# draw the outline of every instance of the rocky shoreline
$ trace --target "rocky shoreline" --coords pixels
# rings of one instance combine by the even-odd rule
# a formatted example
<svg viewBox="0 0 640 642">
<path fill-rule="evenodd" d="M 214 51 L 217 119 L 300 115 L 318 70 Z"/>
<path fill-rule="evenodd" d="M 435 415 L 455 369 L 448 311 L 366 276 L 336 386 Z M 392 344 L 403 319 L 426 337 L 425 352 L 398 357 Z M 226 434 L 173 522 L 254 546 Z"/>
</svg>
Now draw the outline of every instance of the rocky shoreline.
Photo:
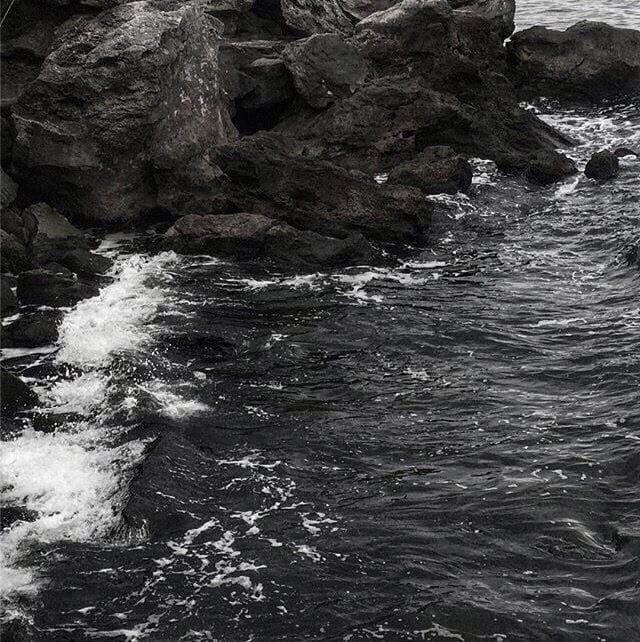
<svg viewBox="0 0 640 642">
<path fill-rule="evenodd" d="M 2 328 L 3 347 L 34 347 L 55 342 L 61 308 L 97 294 L 112 261 L 94 252 L 97 242 L 83 228 L 88 226 L 124 230 L 151 225 L 161 237 L 156 246 L 187 254 L 220 254 L 273 267 L 279 271 L 326 270 L 352 264 L 378 264 L 395 245 L 427 245 L 440 213 L 428 195 L 470 191 L 473 157 L 491 159 L 503 173 L 520 175 L 533 184 L 548 185 L 579 172 L 574 162 L 558 150 L 573 144 L 520 103 L 542 95 L 586 103 L 640 93 L 640 32 L 586 21 L 561 32 L 537 27 L 514 34 L 515 0 L 324 0 L 318 3 L 305 0 L 144 0 L 130 3 L 116 0 L 26 0 L 11 6 L 3 0 L 2 55 L 2 317 L 21 314 Z M 8 420 L 37 400 L 20 379 L 3 369 L 3 416 Z M 596 153 L 584 172 L 594 180 L 613 180 L 619 171 L 617 158 L 638 150 L 622 149 Z"/>
</svg>

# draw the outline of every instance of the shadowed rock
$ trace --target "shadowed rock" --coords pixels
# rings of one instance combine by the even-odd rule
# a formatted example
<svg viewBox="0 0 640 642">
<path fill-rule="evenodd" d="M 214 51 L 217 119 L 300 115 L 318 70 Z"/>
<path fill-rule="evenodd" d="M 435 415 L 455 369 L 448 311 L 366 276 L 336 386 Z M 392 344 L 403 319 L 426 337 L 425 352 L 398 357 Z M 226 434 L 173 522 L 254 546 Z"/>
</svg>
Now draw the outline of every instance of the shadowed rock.
<svg viewBox="0 0 640 642">
<path fill-rule="evenodd" d="M 6 326 L 2 326 L 2 343 L 4 347 L 22 347 L 29 348 L 52 344 L 56 342 L 58 338 L 58 325 L 62 317 L 61 313 L 57 311 L 39 311 L 34 313 L 22 316 Z"/>
<path fill-rule="evenodd" d="M 12 289 L 12 284 L 10 279 L 3 275 L 0 279 L 0 316 L 6 316 L 14 313 L 17 309 L 17 298 Z"/>
<path fill-rule="evenodd" d="M 223 185 L 228 208 L 237 211 L 249 211 L 286 222 L 300 230 L 310 230 L 326 236 L 345 238 L 356 232 L 362 233 L 365 237 L 389 242 L 423 239 L 428 230 L 432 209 L 418 190 L 402 186 L 379 186 L 372 178 L 357 172 L 352 172 L 327 162 L 305 158 L 297 155 L 294 143 L 285 137 L 268 134 L 260 134 L 242 139 L 238 144 L 224 146 L 216 150 L 215 158 L 227 177 Z"/>
<path fill-rule="evenodd" d="M 85 298 L 91 297 L 98 294 L 98 288 L 94 285 L 75 280 L 60 274 L 41 269 L 22 272 L 18 277 L 17 294 L 20 304 L 29 305 L 44 305 L 54 307 L 61 307 L 70 306 Z"/>
<path fill-rule="evenodd" d="M 525 175 L 528 181 L 542 185 L 546 185 L 551 184 L 569 176 L 577 173 L 577 167 L 575 163 L 566 156 L 555 151 L 544 151 L 534 155 L 529 162 Z"/>
<path fill-rule="evenodd" d="M 345 239 L 336 239 L 309 231 L 299 230 L 289 225 L 258 214 L 239 213 L 237 214 L 200 216 L 190 215 L 179 219 L 166 235 L 167 245 L 176 251 L 189 254 L 202 254 L 227 255 L 242 259 L 256 260 L 265 257 L 275 262 L 278 266 L 288 269 L 306 269 L 329 268 L 372 261 L 375 253 L 371 245 L 360 235 L 353 235 Z"/>
<path fill-rule="evenodd" d="M 324 108 L 338 98 L 351 95 L 355 89 L 364 83 L 367 73 L 367 65 L 357 50 L 342 37 L 336 34 L 320 34 L 289 44 L 285 49 L 283 54 L 284 62 L 292 77 L 296 90 L 312 108 Z"/>
<path fill-rule="evenodd" d="M 38 399 L 36 394 L 19 378 L 4 368 L 0 368 L 0 375 L 1 407 L 3 417 L 13 415 L 36 404 Z"/>
<path fill-rule="evenodd" d="M 401 164 L 392 170 L 387 181 L 392 184 L 401 184 L 413 186 L 428 194 L 467 192 L 471 186 L 473 174 L 472 168 L 468 162 L 463 156 L 456 154 L 454 150 L 448 147 L 428 147 L 414 159 Z"/>
<path fill-rule="evenodd" d="M 563 31 L 559 31 L 542 27 L 534 27 L 515 34 L 507 46 L 519 85 L 526 95 L 551 95 L 561 97 L 592 99 L 614 95 L 634 92 L 640 89 L 640 31 L 619 28 L 596 22 L 581 22 Z"/>
<path fill-rule="evenodd" d="M 602 180 L 606 180 L 614 178 L 619 174 L 620 166 L 618 156 L 608 150 L 604 150 L 593 154 L 586 166 L 585 171 L 585 175 L 590 178 Z"/>
</svg>

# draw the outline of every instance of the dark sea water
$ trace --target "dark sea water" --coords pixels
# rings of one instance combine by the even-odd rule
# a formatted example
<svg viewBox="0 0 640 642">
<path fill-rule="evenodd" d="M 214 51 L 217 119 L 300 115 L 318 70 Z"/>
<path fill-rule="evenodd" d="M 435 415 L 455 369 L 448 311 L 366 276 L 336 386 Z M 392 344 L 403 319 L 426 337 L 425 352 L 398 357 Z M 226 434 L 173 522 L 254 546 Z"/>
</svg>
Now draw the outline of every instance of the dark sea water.
<svg viewBox="0 0 640 642">
<path fill-rule="evenodd" d="M 332 274 L 280 275 L 254 272 L 214 258 L 146 254 L 143 239 L 125 235 L 108 237 L 100 250 L 117 258 L 113 283 L 65 315 L 59 345 L 37 352 L 4 350 L 5 362 L 33 380 L 48 408 L 40 422 L 60 423 L 54 434 L 27 430 L 0 446 L 4 504 L 36 510 L 36 521 L 18 522 L 0 534 L 6 639 L 61 640 L 288 640 L 640 641 L 640 272 L 627 264 L 623 254 L 638 234 L 640 161 L 627 156 L 619 179 L 603 185 L 578 176 L 550 188 L 536 188 L 498 174 L 491 163 L 475 160 L 475 195 L 436 198 L 451 220 L 429 249 L 412 251 L 390 268 L 359 267 Z M 542 101 L 543 117 L 580 141 L 570 153 L 582 168 L 593 150 L 620 145 L 640 147 L 640 107 L 632 102 L 579 112 Z M 523 3 L 520 22 L 549 20 L 542 3 Z M 598 3 L 620 19 L 628 19 L 629 3 Z"/>
</svg>

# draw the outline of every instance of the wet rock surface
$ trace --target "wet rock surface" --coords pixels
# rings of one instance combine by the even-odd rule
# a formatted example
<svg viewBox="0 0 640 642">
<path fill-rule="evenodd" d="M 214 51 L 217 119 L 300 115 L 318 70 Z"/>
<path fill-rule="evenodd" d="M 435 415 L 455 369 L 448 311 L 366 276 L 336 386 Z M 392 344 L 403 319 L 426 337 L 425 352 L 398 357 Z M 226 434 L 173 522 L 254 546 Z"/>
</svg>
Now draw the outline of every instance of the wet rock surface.
<svg viewBox="0 0 640 642">
<path fill-rule="evenodd" d="M 525 176 L 529 182 L 547 186 L 571 175 L 576 174 L 578 170 L 576 164 L 566 156 L 555 151 L 539 152 L 531 158 L 526 169 Z"/>
<path fill-rule="evenodd" d="M 428 147 L 414 159 L 404 163 L 394 168 L 389 175 L 388 182 L 392 184 L 401 184 L 416 187 L 427 194 L 467 192 L 471 186 L 473 174 L 472 167 L 465 158 L 448 147 L 441 146 L 439 147 Z"/>
<path fill-rule="evenodd" d="M 620 171 L 620 163 L 617 155 L 607 150 L 594 153 L 588 162 L 585 168 L 585 175 L 590 178 L 602 180 L 608 180 L 616 177 Z"/>
<path fill-rule="evenodd" d="M 96 295 L 98 291 L 97 286 L 57 273 L 42 269 L 23 271 L 18 277 L 17 288 L 17 296 L 20 303 L 24 305 L 34 305 L 56 307 L 63 307 L 72 306 L 82 299 Z"/>
<path fill-rule="evenodd" d="M 28 385 L 17 376 L 13 374 L 4 368 L 0 368 L 1 409 L 3 417 L 10 417 L 20 411 L 31 407 L 37 403 L 37 395 L 30 389 Z"/>
<path fill-rule="evenodd" d="M 515 34 L 507 47 L 520 88 L 528 95 L 549 95 L 587 100 L 609 96 L 631 94 L 640 90 L 640 31 L 618 28 L 602 23 L 584 21 L 562 31 L 540 27 L 534 27 Z"/>
</svg>

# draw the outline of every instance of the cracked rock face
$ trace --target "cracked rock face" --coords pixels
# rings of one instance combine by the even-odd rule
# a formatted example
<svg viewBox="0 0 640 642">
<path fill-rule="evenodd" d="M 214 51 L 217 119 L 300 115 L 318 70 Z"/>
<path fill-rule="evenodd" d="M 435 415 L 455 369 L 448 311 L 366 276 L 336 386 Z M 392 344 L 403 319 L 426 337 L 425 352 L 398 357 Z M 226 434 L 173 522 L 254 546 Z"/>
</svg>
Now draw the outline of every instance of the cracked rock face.
<svg viewBox="0 0 640 642">
<path fill-rule="evenodd" d="M 132 220 L 159 204 L 166 205 L 163 190 L 180 185 L 188 173 L 215 173 L 208 161 L 206 150 L 211 143 L 224 142 L 235 136 L 219 90 L 218 37 L 215 25 L 195 3 L 164 11 L 162 5 L 144 1 L 125 4 L 92 16 L 75 16 L 57 32 L 51 53 L 45 60 L 40 73 L 17 104 L 13 115 L 16 131 L 14 162 L 40 193 L 62 211 L 96 222 Z"/>
</svg>

